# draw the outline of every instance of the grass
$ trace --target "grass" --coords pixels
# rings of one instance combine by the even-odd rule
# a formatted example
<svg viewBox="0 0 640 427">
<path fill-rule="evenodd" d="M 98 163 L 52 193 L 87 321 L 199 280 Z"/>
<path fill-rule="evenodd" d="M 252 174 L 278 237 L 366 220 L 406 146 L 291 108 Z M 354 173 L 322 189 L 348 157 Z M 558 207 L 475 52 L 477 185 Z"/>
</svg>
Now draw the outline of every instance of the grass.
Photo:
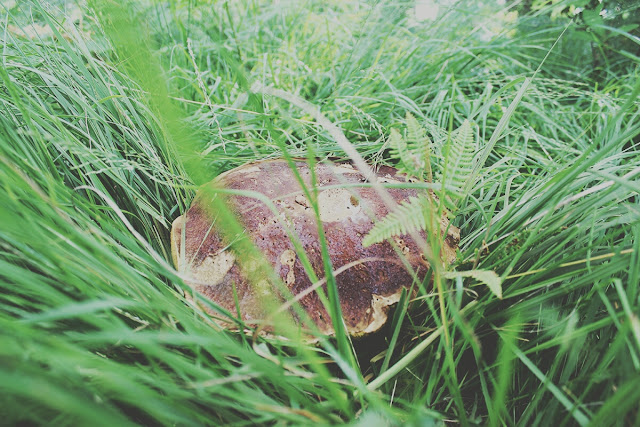
<svg viewBox="0 0 640 427">
<path fill-rule="evenodd" d="M 64 3 L 21 2 L 2 13 L 0 87 L 0 413 L 7 424 L 210 424 L 215 425 L 296 424 L 633 425 L 640 424 L 640 244 L 639 67 L 633 52 L 609 52 L 611 44 L 592 45 L 576 25 L 544 8 L 516 18 L 492 3 L 450 2 L 435 21 L 416 21 L 412 1 L 204 2 L 200 1 L 132 2 L 125 10 L 97 0 L 81 6 L 83 21 L 73 21 Z M 198 185 L 244 162 L 276 157 L 363 157 L 373 164 L 391 162 L 386 140 L 392 129 L 404 130 L 407 111 L 431 132 L 437 162 L 448 135 L 437 129 L 456 129 L 467 119 L 476 123 L 479 162 L 454 222 L 463 235 L 455 270 L 486 269 L 502 277 L 502 300 L 472 279 L 439 280 L 440 294 L 428 284 L 416 300 L 402 299 L 389 325 L 379 337 L 351 343 L 345 335 L 310 347 L 296 340 L 256 339 L 215 328 L 205 313 L 184 299 L 185 284 L 170 264 L 169 231 L 171 221 L 186 210 Z M 593 70 L 592 47 L 612 55 L 603 69 Z M 34 22 L 46 29 L 33 36 L 18 29 Z"/>
</svg>

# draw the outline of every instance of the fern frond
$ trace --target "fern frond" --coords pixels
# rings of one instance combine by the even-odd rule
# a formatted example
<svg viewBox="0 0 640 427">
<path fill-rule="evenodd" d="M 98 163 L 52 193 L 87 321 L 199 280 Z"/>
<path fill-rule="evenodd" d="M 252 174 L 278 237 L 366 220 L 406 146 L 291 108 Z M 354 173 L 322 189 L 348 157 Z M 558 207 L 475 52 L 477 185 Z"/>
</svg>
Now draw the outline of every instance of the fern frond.
<svg viewBox="0 0 640 427">
<path fill-rule="evenodd" d="M 392 129 L 389 137 L 390 153 L 391 158 L 400 161 L 398 168 L 401 172 L 406 172 L 405 164 L 411 163 L 411 157 L 407 146 L 406 141 L 396 129 Z"/>
<path fill-rule="evenodd" d="M 363 246 L 367 247 L 373 244 L 381 242 L 393 236 L 406 234 L 412 231 L 418 231 L 425 230 L 427 225 L 426 220 L 431 211 L 430 200 L 425 196 L 419 196 L 417 197 L 410 197 L 409 200 L 404 202 L 382 219 L 378 221 L 363 240 Z"/>
<path fill-rule="evenodd" d="M 448 135 L 448 131 L 444 128 L 439 126 L 434 122 L 428 121 L 424 121 L 424 128 L 431 137 L 432 139 L 432 145 L 435 149 L 431 151 L 436 151 L 444 146 L 447 140 Z"/>
<path fill-rule="evenodd" d="M 413 154 L 408 147 L 406 139 L 401 136 L 399 132 L 392 128 L 389 140 L 391 149 L 390 152 L 391 157 L 401 162 L 396 166 L 400 173 L 405 173 L 409 176 L 421 177 L 423 173 L 422 168 L 416 167 L 415 160 Z"/>
<path fill-rule="evenodd" d="M 392 129 L 389 139 L 389 143 L 391 148 L 390 154 L 392 158 L 400 161 L 398 167 L 399 171 L 422 180 L 426 176 L 431 182 L 432 176 L 430 161 L 430 148 L 431 142 L 427 135 L 425 130 L 411 114 L 407 112 L 407 128 L 406 137 L 402 137 L 398 131 Z"/>
<path fill-rule="evenodd" d="M 411 154 L 413 163 L 412 165 L 417 173 L 414 175 L 421 178 L 426 172 L 428 182 L 432 182 L 432 174 L 430 162 L 430 148 L 431 142 L 425 130 L 411 114 L 407 113 L 406 117 L 407 125 L 407 146 Z"/>
<path fill-rule="evenodd" d="M 452 133 L 445 159 L 445 166 L 443 174 L 443 184 L 448 192 L 448 196 L 454 199 L 461 199 L 465 197 L 464 190 L 466 181 L 471 175 L 473 168 L 473 160 L 476 149 L 472 126 L 468 120 L 464 120 L 462 124 L 457 130 Z"/>
</svg>

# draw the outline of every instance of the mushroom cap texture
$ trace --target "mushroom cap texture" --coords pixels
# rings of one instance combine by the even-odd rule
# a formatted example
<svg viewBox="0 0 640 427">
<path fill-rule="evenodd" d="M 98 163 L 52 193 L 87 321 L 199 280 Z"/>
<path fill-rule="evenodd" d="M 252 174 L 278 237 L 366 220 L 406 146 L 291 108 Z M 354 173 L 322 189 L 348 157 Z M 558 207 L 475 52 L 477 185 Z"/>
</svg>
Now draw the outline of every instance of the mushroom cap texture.
<svg viewBox="0 0 640 427">
<path fill-rule="evenodd" d="M 341 189 L 340 185 L 366 182 L 365 177 L 349 163 L 317 163 L 315 169 L 318 191 L 319 216 L 326 237 L 330 258 L 334 271 L 352 262 L 362 260 L 336 275 L 336 282 L 344 321 L 350 334 L 356 336 L 373 333 L 385 324 L 389 307 L 399 300 L 402 290 L 411 286 L 414 274 L 422 281 L 429 267 L 416 243 L 408 236 L 395 236 L 396 249 L 387 241 L 364 248 L 361 242 L 374 225 L 374 218 L 383 218 L 389 211 L 373 188 L 352 186 Z M 274 203 L 278 211 L 278 216 L 264 203 L 254 198 L 242 195 L 226 195 L 227 203 L 247 231 L 253 242 L 293 294 L 297 295 L 312 285 L 283 226 L 283 221 L 298 237 L 318 278 L 325 277 L 315 213 L 287 161 L 280 159 L 257 162 L 238 167 L 219 176 L 211 183 L 214 187 L 263 193 Z M 261 301 L 263 292 L 269 292 L 269 282 L 251 284 L 246 276 L 242 257 L 235 253 L 216 230 L 206 198 L 200 190 L 188 211 L 174 221 L 171 235 L 173 260 L 176 268 L 184 273 L 195 290 L 231 312 L 236 314 L 235 288 L 241 319 L 250 325 L 268 317 Z M 331 319 L 316 292 L 312 292 L 300 299 L 300 304 L 322 332 L 329 335 L 334 333 Z M 441 218 L 442 230 L 447 232 L 443 252 L 448 262 L 454 261 L 460 236 L 457 228 L 449 225 L 446 218 Z M 406 182 L 406 177 L 391 167 L 381 166 L 375 171 L 378 182 L 399 183 Z M 387 188 L 397 204 L 419 194 L 417 189 Z M 306 161 L 295 161 L 296 168 L 307 187 L 311 187 L 311 172 Z M 413 273 L 408 271 L 401 257 L 411 266 Z M 232 326 L 219 319 L 222 326 Z"/>
</svg>

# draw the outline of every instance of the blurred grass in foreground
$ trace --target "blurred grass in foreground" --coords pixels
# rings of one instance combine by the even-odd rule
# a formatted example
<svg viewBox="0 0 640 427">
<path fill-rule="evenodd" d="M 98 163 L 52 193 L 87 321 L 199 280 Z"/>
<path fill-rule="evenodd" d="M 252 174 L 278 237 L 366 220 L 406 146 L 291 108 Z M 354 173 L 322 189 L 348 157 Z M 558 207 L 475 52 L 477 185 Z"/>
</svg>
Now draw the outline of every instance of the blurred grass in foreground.
<svg viewBox="0 0 640 427">
<path fill-rule="evenodd" d="M 429 425 L 451 420 L 465 424 L 516 425 L 582 424 L 639 424 L 640 336 L 640 252 L 638 63 L 633 60 L 611 64 L 602 81 L 589 79 L 591 45 L 569 28 L 526 91 L 485 163 L 487 168 L 463 203 L 457 221 L 463 236 L 458 266 L 491 269 L 504 276 L 502 301 L 471 281 L 449 281 L 445 303 L 451 337 L 450 346 L 435 333 L 441 326 L 437 294 L 430 289 L 402 308 L 378 342 L 362 343 L 359 365 L 348 365 L 330 343 L 316 349 L 281 340 L 252 342 L 244 336 L 217 330 L 202 312 L 182 299 L 183 282 L 169 264 L 168 231 L 171 220 L 186 210 L 196 184 L 247 161 L 282 155 L 281 146 L 291 155 L 345 156 L 335 140 L 309 116 L 282 99 L 249 93 L 255 81 L 295 94 L 316 105 L 371 162 L 385 162 L 389 129 L 402 127 L 407 110 L 429 129 L 457 127 L 467 118 L 479 124 L 481 147 L 488 143 L 506 109 L 568 23 L 542 12 L 503 21 L 497 28 L 486 25 L 504 18 L 491 3 L 463 2 L 442 11 L 437 21 L 416 22 L 412 2 L 225 2 L 132 3 L 120 11 L 144 33 L 109 33 L 113 10 L 85 10 L 84 21 L 70 26 L 61 12 L 28 0 L 9 10 L 1 34 L 3 55 L 0 70 L 0 308 L 0 412 L 7 423 L 68 424 L 175 424 L 376 423 Z M 33 36 L 14 30 L 33 19 L 52 33 Z M 146 40 L 150 50 L 125 50 Z"/>
</svg>

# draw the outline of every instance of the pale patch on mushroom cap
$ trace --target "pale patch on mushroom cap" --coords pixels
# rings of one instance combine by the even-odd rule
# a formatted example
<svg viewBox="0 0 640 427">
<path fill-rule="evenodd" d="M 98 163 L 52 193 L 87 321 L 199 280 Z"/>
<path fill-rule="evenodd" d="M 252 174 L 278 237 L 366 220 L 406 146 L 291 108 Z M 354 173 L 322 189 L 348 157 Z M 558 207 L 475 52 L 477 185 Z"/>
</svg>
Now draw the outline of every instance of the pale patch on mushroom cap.
<svg viewBox="0 0 640 427">
<path fill-rule="evenodd" d="M 318 194 L 318 204 L 320 220 L 323 222 L 339 222 L 349 219 L 354 222 L 359 221 L 367 221 L 368 217 L 361 210 L 360 205 L 356 197 L 346 189 L 337 188 L 333 188 L 322 191 Z"/>
<path fill-rule="evenodd" d="M 372 295 L 372 320 L 363 332 L 363 334 L 367 334 L 375 332 L 381 328 L 387 322 L 387 312 L 389 307 L 399 301 L 401 295 L 401 291 L 388 296 Z"/>
<path fill-rule="evenodd" d="M 236 261 L 236 255 L 231 251 L 223 251 L 216 255 L 209 255 L 198 265 L 193 267 L 192 273 L 194 277 L 197 277 L 200 282 L 206 283 L 210 286 L 215 286 L 223 281 L 224 277 L 229 273 Z"/>
<path fill-rule="evenodd" d="M 295 283 L 295 276 L 294 267 L 296 259 L 296 255 L 294 250 L 288 249 L 281 254 L 280 259 L 280 263 L 289 267 L 289 270 L 286 275 L 285 283 L 290 286 Z"/>
<path fill-rule="evenodd" d="M 361 241 L 374 224 L 373 218 L 383 218 L 389 212 L 373 188 L 365 187 L 335 188 L 341 184 L 364 183 L 364 176 L 349 163 L 337 164 L 318 163 L 314 171 L 319 187 L 318 204 L 321 223 L 327 240 L 329 253 L 334 270 L 355 263 L 335 276 L 345 325 L 352 336 L 373 333 L 385 324 L 389 307 L 398 301 L 403 289 L 411 286 L 415 278 L 423 280 L 429 268 L 420 249 L 409 236 L 397 236 L 395 248 L 387 241 L 364 248 Z M 324 278 L 323 264 L 314 211 L 287 162 L 283 160 L 271 160 L 246 165 L 224 173 L 215 180 L 215 184 L 230 189 L 256 191 L 269 197 L 278 210 L 277 216 L 261 201 L 245 196 L 229 196 L 228 202 L 254 243 L 274 268 L 293 295 L 298 295 L 312 285 L 285 231 L 285 223 L 297 236 L 316 275 Z M 231 312 L 236 313 L 235 290 L 242 319 L 249 323 L 268 317 L 261 302 L 272 287 L 267 280 L 261 278 L 259 286 L 249 283 L 246 272 L 252 269 L 231 251 L 212 225 L 211 216 L 205 198 L 199 193 L 186 214 L 176 219 L 172 229 L 172 256 L 177 269 L 184 273 L 195 290 Z M 333 327 L 329 315 L 314 291 L 300 299 L 300 304 L 322 332 L 332 335 Z M 448 262 L 454 261 L 460 236 L 458 229 L 448 224 L 444 216 L 441 221 L 442 229 L 447 231 L 443 252 Z M 389 182 L 404 182 L 404 178 L 393 168 L 382 166 L 377 171 L 377 180 Z M 419 193 L 415 189 L 389 188 L 389 192 L 398 204 Z M 295 161 L 297 169 L 306 186 L 311 186 L 311 173 L 305 161 Z M 407 271 L 400 256 L 412 267 L 413 271 Z"/>
</svg>

